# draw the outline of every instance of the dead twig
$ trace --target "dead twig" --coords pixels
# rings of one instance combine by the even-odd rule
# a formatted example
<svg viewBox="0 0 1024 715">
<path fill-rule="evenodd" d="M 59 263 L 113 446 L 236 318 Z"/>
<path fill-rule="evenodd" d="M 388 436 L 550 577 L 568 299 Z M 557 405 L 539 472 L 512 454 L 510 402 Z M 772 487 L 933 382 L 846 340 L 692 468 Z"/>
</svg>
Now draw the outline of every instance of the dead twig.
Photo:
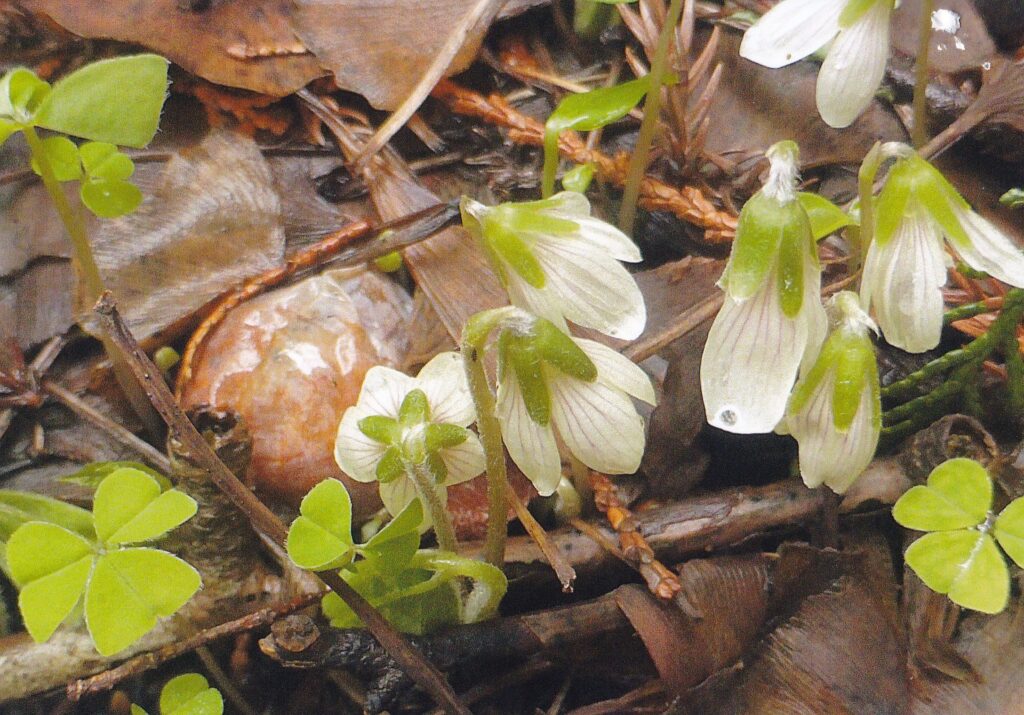
<svg viewBox="0 0 1024 715">
<path fill-rule="evenodd" d="M 640 186 L 640 205 L 649 210 L 665 210 L 688 222 L 703 228 L 707 242 L 718 243 L 731 241 L 737 225 L 737 217 L 717 208 L 700 189 L 692 186 L 673 187 L 657 179 L 646 177 Z M 544 126 L 541 122 L 518 111 L 497 93 L 486 97 L 445 79 L 433 90 L 433 96 L 444 103 L 456 113 L 474 117 L 508 130 L 511 141 L 543 147 Z M 596 149 L 590 150 L 575 132 L 563 132 L 559 138 L 559 150 L 561 155 L 579 164 L 593 163 L 597 176 L 602 180 L 620 187 L 624 185 L 629 165 L 629 154 L 624 152 L 611 157 Z"/>
<path fill-rule="evenodd" d="M 111 295 L 108 291 L 98 301 L 92 314 L 99 330 L 121 349 L 131 371 L 154 407 L 165 421 L 172 436 L 180 442 L 183 452 L 197 465 L 208 473 L 210 479 L 247 517 L 255 530 L 283 547 L 287 536 L 287 529 L 274 513 L 225 466 L 178 406 L 157 369 L 142 350 L 119 315 Z M 450 712 L 469 715 L 469 711 L 458 699 L 441 673 L 416 649 L 367 601 L 334 571 L 316 574 L 327 586 L 341 597 L 386 650 L 414 681 Z"/>
<path fill-rule="evenodd" d="M 556 549 L 546 531 L 536 520 L 523 502 L 510 488 L 508 494 L 508 501 L 514 510 L 520 522 L 544 554 L 555 573 L 565 593 L 571 593 L 576 576 L 575 571 L 561 552 Z"/>
</svg>

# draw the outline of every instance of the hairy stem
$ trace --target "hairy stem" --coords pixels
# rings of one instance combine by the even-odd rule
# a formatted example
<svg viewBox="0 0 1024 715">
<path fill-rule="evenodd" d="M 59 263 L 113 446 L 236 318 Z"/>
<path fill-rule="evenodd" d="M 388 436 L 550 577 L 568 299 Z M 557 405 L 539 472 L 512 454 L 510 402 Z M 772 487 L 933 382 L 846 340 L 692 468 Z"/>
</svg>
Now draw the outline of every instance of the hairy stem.
<svg viewBox="0 0 1024 715">
<path fill-rule="evenodd" d="M 413 482 L 432 519 L 433 527 L 439 547 L 444 551 L 457 552 L 458 545 L 450 515 L 440 497 L 439 490 L 444 489 L 444 485 L 438 485 L 424 463 L 416 464 L 406 462 L 405 467 L 407 475 Z"/>
<path fill-rule="evenodd" d="M 495 399 L 485 372 L 481 347 L 470 343 L 464 343 L 462 351 L 469 387 L 476 407 L 478 431 L 486 457 L 488 488 L 488 521 L 483 555 L 487 562 L 499 568 L 503 566 L 507 531 L 507 498 L 508 486 L 504 451 L 500 428 L 495 411 Z"/>
<path fill-rule="evenodd" d="M 926 93 L 929 79 L 928 64 L 932 28 L 931 22 L 934 5 L 934 0 L 922 0 L 920 10 L 918 44 L 915 68 L 915 81 L 913 97 L 913 116 L 912 139 L 914 148 L 920 148 L 928 142 L 927 121 L 927 110 Z"/>
<path fill-rule="evenodd" d="M 638 134 L 637 143 L 630 161 L 618 223 L 619 229 L 631 235 L 635 218 L 641 183 L 645 175 L 650 151 L 660 120 L 661 90 L 666 74 L 670 45 L 675 36 L 675 31 L 681 15 L 683 0 L 671 0 L 665 20 L 660 32 L 650 71 L 650 82 L 644 105 L 644 113 Z"/>
</svg>

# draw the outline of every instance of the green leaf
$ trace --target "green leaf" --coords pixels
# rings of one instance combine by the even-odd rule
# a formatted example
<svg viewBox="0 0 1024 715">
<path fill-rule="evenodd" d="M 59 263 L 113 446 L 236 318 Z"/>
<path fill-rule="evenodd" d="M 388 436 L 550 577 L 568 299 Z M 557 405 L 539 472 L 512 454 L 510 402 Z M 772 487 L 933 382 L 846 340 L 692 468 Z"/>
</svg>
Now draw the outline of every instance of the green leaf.
<svg viewBox="0 0 1024 715">
<path fill-rule="evenodd" d="M 383 415 L 370 415 L 359 420 L 357 426 L 364 435 L 381 444 L 390 445 L 396 444 L 400 438 L 400 428 L 396 420 Z"/>
<path fill-rule="evenodd" d="M 442 423 L 430 423 L 425 426 L 424 443 L 428 453 L 435 453 L 439 450 L 454 447 L 465 443 L 469 436 L 469 431 L 457 425 Z"/>
<path fill-rule="evenodd" d="M 41 141 L 42 152 L 50 165 L 57 180 L 63 182 L 81 179 L 82 173 L 82 167 L 78 148 L 69 138 L 59 136 L 45 138 Z M 41 175 L 37 161 L 34 157 L 31 161 L 31 168 L 37 175 Z"/>
<path fill-rule="evenodd" d="M 61 482 L 83 486 L 95 490 L 104 479 L 115 471 L 124 468 L 130 468 L 144 473 L 155 479 L 160 485 L 161 489 L 165 491 L 173 486 L 168 478 L 153 468 L 141 462 L 127 461 L 111 461 L 107 462 L 95 462 L 87 464 L 77 471 L 60 479 Z M 92 533 L 90 515 L 90 534 Z"/>
<path fill-rule="evenodd" d="M 419 528 L 423 520 L 423 511 L 419 499 L 413 499 L 398 515 L 361 547 L 365 557 L 375 571 L 386 577 L 394 577 L 407 567 L 413 556 L 418 550 L 421 538 Z"/>
<path fill-rule="evenodd" d="M 972 459 L 956 458 L 945 462 L 934 469 L 928 477 L 927 486 L 915 486 L 902 495 L 893 508 L 893 517 L 901 526 L 922 531 L 942 531 L 958 529 L 979 525 L 985 521 L 992 502 L 992 485 L 990 477 L 983 467 Z"/>
<path fill-rule="evenodd" d="M 300 515 L 292 524 L 287 537 L 286 547 L 290 558 L 300 567 L 316 571 L 337 568 L 349 562 L 353 556 L 352 521 L 352 506 L 350 496 L 343 483 L 335 479 L 327 479 L 316 485 L 303 499 L 300 506 Z"/>
<path fill-rule="evenodd" d="M 484 234 L 488 244 L 495 253 L 524 280 L 533 287 L 539 289 L 544 287 L 546 283 L 546 276 L 538 260 L 528 246 L 519 236 L 497 221 L 487 220 L 484 227 Z"/>
<path fill-rule="evenodd" d="M 797 197 L 807 214 L 811 225 L 812 235 L 816 241 L 835 232 L 844 227 L 856 222 L 845 212 L 826 198 L 810 192 L 798 192 Z"/>
<path fill-rule="evenodd" d="M 172 615 L 188 601 L 201 586 L 201 577 L 193 567 L 170 553 L 150 548 L 132 548 L 107 553 L 97 560 L 85 595 L 85 615 L 87 626 L 97 649 L 103 656 L 110 656 L 126 648 L 150 631 L 156 624 L 158 618 Z"/>
<path fill-rule="evenodd" d="M 399 423 L 404 427 L 410 427 L 416 425 L 422 424 L 430 419 L 430 406 L 427 397 L 423 391 L 417 388 L 410 391 L 403 400 L 399 408 Z"/>
<path fill-rule="evenodd" d="M 537 319 L 534 325 L 532 342 L 541 358 L 565 374 L 585 382 L 594 382 L 597 377 L 597 368 L 587 355 L 571 338 L 545 319 Z"/>
<path fill-rule="evenodd" d="M 6 556 L 13 580 L 20 588 L 19 607 L 28 632 L 37 643 L 47 640 L 78 604 L 92 568 L 95 555 L 93 545 L 81 536 L 59 526 L 40 522 L 29 522 L 14 532 L 7 544 Z"/>
<path fill-rule="evenodd" d="M 132 703 L 130 709 L 130 715 L 148 715 L 147 711 L 141 707 L 136 704 Z"/>
<path fill-rule="evenodd" d="M 868 335 L 839 330 L 828 339 L 836 345 L 832 355 L 835 372 L 835 381 L 833 391 L 833 423 L 837 430 L 844 432 L 849 429 L 861 405 L 863 391 L 867 388 L 872 372 L 878 370 L 874 350 Z"/>
<path fill-rule="evenodd" d="M 595 165 L 591 162 L 578 165 L 563 175 L 561 183 L 565 190 L 572 191 L 579 193 L 585 193 L 592 182 L 595 171 Z"/>
<path fill-rule="evenodd" d="M 530 419 L 542 426 L 549 424 L 551 416 L 551 401 L 545 378 L 542 371 L 542 361 L 532 340 L 526 337 L 508 337 L 507 348 L 502 352 L 513 373 L 508 379 L 516 379 L 523 397 Z M 503 338 L 511 335 L 507 332 L 502 334 Z"/>
<path fill-rule="evenodd" d="M 1000 545 L 1017 565 L 1024 568 L 1024 498 L 1019 498 L 1012 501 L 1000 514 L 995 521 L 993 533 Z"/>
<path fill-rule="evenodd" d="M 0 542 L 6 542 L 18 527 L 30 521 L 39 521 L 55 524 L 87 538 L 93 537 L 92 515 L 85 509 L 39 494 L 9 490 L 0 490 Z"/>
<path fill-rule="evenodd" d="M 753 296 L 761 286 L 769 273 L 775 265 L 784 237 L 790 237 L 791 246 L 802 249 L 810 234 L 810 224 L 805 211 L 797 201 L 782 203 L 758 191 L 744 206 L 740 214 L 737 231 L 723 284 L 734 299 L 742 300 Z M 799 264 L 801 272 L 804 266 L 801 257 Z"/>
<path fill-rule="evenodd" d="M 397 446 L 394 445 L 387 448 L 379 461 L 375 470 L 375 474 L 377 479 L 380 483 L 384 484 L 394 481 L 405 474 L 405 464 L 402 454 L 402 450 Z"/>
<path fill-rule="evenodd" d="M 906 562 L 929 588 L 939 593 L 947 594 L 952 601 L 964 607 L 990 614 L 1002 611 L 1007 606 L 1010 585 L 1008 569 L 992 537 L 973 529 L 929 533 L 916 540 L 907 550 L 905 556 Z"/>
<path fill-rule="evenodd" d="M 6 119 L 0 118 L 0 146 L 13 134 L 21 130 L 21 126 L 15 122 Z"/>
<path fill-rule="evenodd" d="M 161 692 L 159 705 L 161 715 L 221 715 L 224 709 L 222 695 L 215 689 L 210 687 L 206 678 L 196 673 L 189 673 L 175 677 L 166 684 Z"/>
<path fill-rule="evenodd" d="M 87 208 L 95 215 L 101 218 L 116 218 L 134 211 L 141 203 L 143 199 L 141 191 L 134 185 L 129 182 L 120 180 L 90 179 L 81 183 L 80 190 L 80 197 Z"/>
<path fill-rule="evenodd" d="M 1024 188 L 1012 188 L 1002 195 L 999 200 L 1001 204 L 1013 209 L 1024 208 Z M 0 144 L 3 140 L 2 127 L 0 124 Z"/>
<path fill-rule="evenodd" d="M 86 172 L 91 178 L 115 181 L 119 180 L 123 181 L 128 179 L 134 172 L 135 168 L 133 161 L 126 155 L 120 152 L 115 145 L 105 142 L 88 142 L 80 146 L 81 162 Z"/>
<path fill-rule="evenodd" d="M 21 125 L 31 124 L 38 107 L 50 91 L 50 85 L 30 70 L 25 68 L 15 68 L 4 75 L 0 80 L 0 118 L 10 119 L 20 129 Z"/>
<path fill-rule="evenodd" d="M 156 131 L 167 88 L 167 60 L 151 53 L 98 61 L 85 66 L 55 83 L 35 114 L 35 123 L 40 126 L 67 134 L 92 140 L 139 148 L 149 143 Z"/>
<path fill-rule="evenodd" d="M 111 473 L 98 487 L 95 495 L 93 513 L 97 537 L 103 542 L 109 544 L 125 544 L 149 541 L 157 538 L 194 516 L 197 510 L 197 504 L 192 498 L 182 492 L 171 490 L 162 493 L 159 483 L 147 474 L 131 468 L 122 468 Z"/>
<path fill-rule="evenodd" d="M 601 87 L 584 93 L 570 94 L 562 100 L 551 114 L 545 124 L 545 136 L 567 130 L 577 130 L 588 131 L 603 127 L 626 116 L 645 96 L 650 85 L 649 74 L 643 77 L 610 87 Z"/>
</svg>

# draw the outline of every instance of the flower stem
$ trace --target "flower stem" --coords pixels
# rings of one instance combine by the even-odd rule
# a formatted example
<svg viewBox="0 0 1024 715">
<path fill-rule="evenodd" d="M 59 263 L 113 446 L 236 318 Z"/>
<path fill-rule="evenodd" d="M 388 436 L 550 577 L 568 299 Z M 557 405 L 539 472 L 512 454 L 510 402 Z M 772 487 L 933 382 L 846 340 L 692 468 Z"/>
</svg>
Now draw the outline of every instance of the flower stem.
<svg viewBox="0 0 1024 715">
<path fill-rule="evenodd" d="M 23 132 L 43 183 L 71 240 L 77 266 L 81 274 L 86 291 L 85 299 L 87 304 L 91 306 L 98 300 L 105 288 L 88 241 L 86 227 L 79 213 L 73 210 L 56 176 L 43 148 L 42 142 L 33 126 L 24 126 Z"/>
<path fill-rule="evenodd" d="M 458 545 L 450 515 L 440 497 L 438 490 L 445 488 L 438 485 L 424 463 L 416 464 L 405 462 L 405 469 L 408 476 L 413 482 L 432 519 L 434 532 L 439 546 L 442 550 L 457 553 Z"/>
<path fill-rule="evenodd" d="M 483 555 L 487 562 L 499 568 L 503 565 L 507 530 L 507 494 L 508 488 L 504 450 L 499 424 L 495 412 L 495 399 L 484 370 L 482 346 L 466 342 L 461 348 L 469 387 L 476 408 L 478 431 L 486 458 L 488 486 L 488 521 Z"/>
<path fill-rule="evenodd" d="M 854 275 L 860 267 L 873 237 L 874 217 L 874 180 L 885 157 L 881 142 L 876 142 L 862 162 L 858 175 L 858 188 L 860 219 L 860 224 L 858 228 L 858 238 L 850 247 L 848 271 L 850 275 Z"/>
<path fill-rule="evenodd" d="M 920 148 L 928 142 L 927 123 L 927 108 L 926 93 L 929 79 L 928 60 L 931 41 L 932 27 L 931 23 L 934 5 L 934 0 L 921 0 L 917 54 L 915 68 L 915 81 L 913 99 L 913 116 L 912 139 L 914 148 Z"/>
<path fill-rule="evenodd" d="M 681 15 L 683 0 L 671 0 L 667 14 L 659 35 L 650 70 L 650 82 L 644 105 L 644 114 L 640 127 L 635 148 L 630 161 L 618 223 L 619 229 L 628 234 L 632 234 L 641 183 L 645 175 L 651 146 L 660 121 L 661 93 L 667 68 L 670 45 L 675 36 L 675 31 Z"/>
</svg>

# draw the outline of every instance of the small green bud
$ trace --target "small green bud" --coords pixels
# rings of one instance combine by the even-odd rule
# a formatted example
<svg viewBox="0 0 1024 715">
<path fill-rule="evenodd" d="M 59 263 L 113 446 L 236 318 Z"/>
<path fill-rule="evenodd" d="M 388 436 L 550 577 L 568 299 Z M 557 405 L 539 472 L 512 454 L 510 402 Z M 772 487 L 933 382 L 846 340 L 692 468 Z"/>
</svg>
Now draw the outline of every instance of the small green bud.
<svg viewBox="0 0 1024 715">
<path fill-rule="evenodd" d="M 374 265 L 383 272 L 388 273 L 396 272 L 403 266 L 402 255 L 398 251 L 394 251 L 374 260 Z"/>
</svg>

